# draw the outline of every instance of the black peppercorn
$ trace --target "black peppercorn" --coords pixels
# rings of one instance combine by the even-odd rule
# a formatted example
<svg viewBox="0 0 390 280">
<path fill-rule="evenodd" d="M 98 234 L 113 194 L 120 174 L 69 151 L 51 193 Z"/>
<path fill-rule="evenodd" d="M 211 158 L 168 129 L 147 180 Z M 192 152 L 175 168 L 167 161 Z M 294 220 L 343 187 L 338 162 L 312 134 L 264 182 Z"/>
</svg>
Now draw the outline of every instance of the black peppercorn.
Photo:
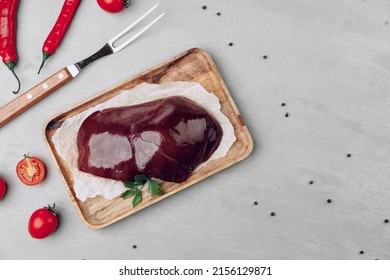
<svg viewBox="0 0 390 280">
<path fill-rule="evenodd" d="M 202 6 L 202 9 L 205 10 L 207 9 L 207 6 L 203 5 L 205 6 Z"/>
<path fill-rule="evenodd" d="M 272 213 L 269 215 L 274 216 L 277 214 L 275 212 L 270 212 Z"/>
<path fill-rule="evenodd" d="M 331 203 L 332 201 L 333 200 L 329 199 L 328 198 L 327 203 Z"/>
</svg>

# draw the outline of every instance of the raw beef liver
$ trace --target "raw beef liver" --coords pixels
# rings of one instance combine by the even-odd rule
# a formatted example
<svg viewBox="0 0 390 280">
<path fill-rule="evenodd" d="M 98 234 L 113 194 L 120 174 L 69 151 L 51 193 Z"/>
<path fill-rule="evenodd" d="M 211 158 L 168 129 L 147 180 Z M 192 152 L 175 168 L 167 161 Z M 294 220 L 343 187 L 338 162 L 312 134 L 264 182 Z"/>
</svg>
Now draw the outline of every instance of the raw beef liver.
<svg viewBox="0 0 390 280">
<path fill-rule="evenodd" d="M 78 161 L 78 166 L 81 171 L 93 174 L 97 176 L 123 181 L 133 181 L 135 175 L 144 174 L 169 182 L 180 182 L 185 181 L 196 167 L 203 162 L 207 161 L 219 145 L 222 135 L 222 130 L 218 122 L 201 107 L 194 102 L 183 97 L 176 96 L 132 106 L 113 108 L 107 109 L 93 113 L 82 123 L 78 133 L 77 143 L 79 152 Z"/>
</svg>

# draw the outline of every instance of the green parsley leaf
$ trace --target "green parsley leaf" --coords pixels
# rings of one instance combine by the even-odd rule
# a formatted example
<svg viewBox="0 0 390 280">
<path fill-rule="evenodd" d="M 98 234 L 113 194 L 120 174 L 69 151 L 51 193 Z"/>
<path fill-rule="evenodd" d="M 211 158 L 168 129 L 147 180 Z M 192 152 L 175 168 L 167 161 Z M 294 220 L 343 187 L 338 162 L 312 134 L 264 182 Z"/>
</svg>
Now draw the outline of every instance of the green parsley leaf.
<svg viewBox="0 0 390 280">
<path fill-rule="evenodd" d="M 161 196 L 162 194 L 160 190 L 160 187 L 157 181 L 153 180 L 150 176 L 143 174 L 139 174 L 134 177 L 135 181 L 133 182 L 127 181 L 129 182 L 124 182 L 124 187 L 128 189 L 121 194 L 121 198 L 126 199 L 132 197 L 133 197 L 132 203 L 133 207 L 134 207 L 139 204 L 142 200 L 142 191 L 141 193 L 142 188 L 146 185 L 146 181 L 148 184 L 148 191 L 151 196 Z"/>
<path fill-rule="evenodd" d="M 135 181 L 133 182 L 136 184 L 141 185 L 145 184 L 148 179 L 148 176 L 144 174 L 138 174 L 140 175 L 136 175 L 134 178 Z"/>
<path fill-rule="evenodd" d="M 160 196 L 163 194 L 160 191 L 160 187 L 158 183 L 157 181 L 156 183 L 156 181 L 152 179 L 148 179 L 148 189 L 149 193 L 153 196 Z"/>
<path fill-rule="evenodd" d="M 138 188 L 138 186 L 132 182 L 124 182 L 124 186 L 127 188 L 132 189 L 134 190 Z"/>
<path fill-rule="evenodd" d="M 135 195 L 132 201 L 132 203 L 133 207 L 134 207 L 139 204 L 142 200 L 142 196 L 141 191 L 138 191 Z"/>
<path fill-rule="evenodd" d="M 131 190 L 126 190 L 126 191 L 122 193 L 121 198 L 125 199 L 129 198 L 133 196 L 140 191 L 138 189 L 136 190 L 129 189 Z"/>
</svg>

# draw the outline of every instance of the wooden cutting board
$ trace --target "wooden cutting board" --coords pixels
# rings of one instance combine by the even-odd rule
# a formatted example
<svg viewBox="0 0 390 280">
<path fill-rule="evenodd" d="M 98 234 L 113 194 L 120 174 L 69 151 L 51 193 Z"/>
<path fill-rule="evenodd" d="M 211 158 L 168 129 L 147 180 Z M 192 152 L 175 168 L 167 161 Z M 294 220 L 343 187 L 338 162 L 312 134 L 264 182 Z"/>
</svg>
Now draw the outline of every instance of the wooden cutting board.
<svg viewBox="0 0 390 280">
<path fill-rule="evenodd" d="M 84 223 L 91 228 L 96 229 L 102 228 L 133 214 L 190 186 L 209 176 L 214 174 L 246 158 L 251 153 L 253 146 L 252 138 L 242 118 L 211 57 L 204 50 L 193 48 L 151 69 L 139 74 L 108 90 L 76 106 L 68 111 L 61 113 L 48 121 L 44 128 L 44 137 L 63 177 L 70 197 L 79 215 Z M 115 96 L 124 90 L 129 90 L 144 82 L 156 84 L 173 81 L 179 81 L 196 82 L 202 85 L 208 92 L 213 93 L 218 97 L 221 104 L 221 111 L 228 117 L 234 128 L 235 135 L 237 139 L 226 156 L 213 161 L 192 174 L 187 181 L 179 184 L 165 182 L 161 184 L 162 196 L 145 199 L 133 209 L 131 199 L 125 200 L 119 197 L 109 200 L 100 196 L 83 201 L 78 200 L 75 195 L 73 187 L 73 176 L 67 164 L 58 154 L 52 140 L 53 135 L 65 120 L 89 108 L 107 100 Z"/>
</svg>

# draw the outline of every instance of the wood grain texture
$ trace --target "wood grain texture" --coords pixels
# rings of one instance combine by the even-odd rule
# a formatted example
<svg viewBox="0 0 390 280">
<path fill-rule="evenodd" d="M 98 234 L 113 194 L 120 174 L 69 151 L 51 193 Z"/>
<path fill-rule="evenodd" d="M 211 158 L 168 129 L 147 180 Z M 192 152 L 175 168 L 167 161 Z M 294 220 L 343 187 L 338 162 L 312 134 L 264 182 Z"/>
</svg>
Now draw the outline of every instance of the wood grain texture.
<svg viewBox="0 0 390 280">
<path fill-rule="evenodd" d="M 52 93 L 57 89 L 68 82 L 73 78 L 66 68 L 63 68 L 26 92 L 20 95 L 0 108 L 0 127 L 4 125 L 37 103 L 45 97 Z"/>
<path fill-rule="evenodd" d="M 204 50 L 193 48 L 153 68 L 135 76 L 115 87 L 108 90 L 65 112 L 58 115 L 49 121 L 44 128 L 44 137 L 53 155 L 67 187 L 71 199 L 79 215 L 86 225 L 94 229 L 102 228 L 133 214 L 190 186 L 213 174 L 218 172 L 246 158 L 251 153 L 253 146 L 252 138 L 241 116 L 212 59 Z M 133 208 L 130 201 L 118 197 L 110 200 L 100 197 L 90 198 L 83 202 L 76 198 L 73 188 L 73 177 L 66 162 L 59 156 L 52 141 L 52 136 L 65 120 L 89 108 L 107 100 L 115 96 L 124 90 L 131 89 L 144 82 L 156 84 L 174 81 L 181 81 L 196 82 L 202 85 L 208 92 L 213 93 L 219 98 L 221 105 L 221 111 L 228 117 L 234 128 L 235 134 L 237 139 L 225 157 L 212 161 L 189 177 L 187 181 L 179 184 L 165 182 L 161 184 L 162 196 L 144 199 L 140 204 Z"/>
</svg>

